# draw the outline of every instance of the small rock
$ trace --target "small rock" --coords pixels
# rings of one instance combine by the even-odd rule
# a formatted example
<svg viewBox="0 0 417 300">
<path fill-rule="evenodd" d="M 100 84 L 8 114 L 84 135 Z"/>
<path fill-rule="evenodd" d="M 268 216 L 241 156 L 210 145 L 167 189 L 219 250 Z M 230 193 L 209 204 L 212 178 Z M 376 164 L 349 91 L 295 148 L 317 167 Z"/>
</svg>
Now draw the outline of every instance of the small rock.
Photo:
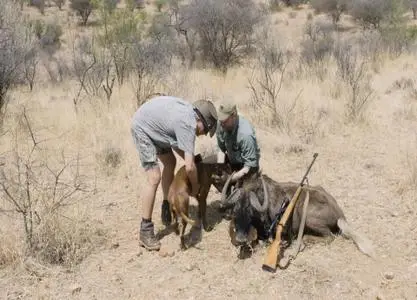
<svg viewBox="0 0 417 300">
<path fill-rule="evenodd" d="M 372 163 L 367 163 L 363 166 L 367 169 L 370 169 L 374 167 L 374 164 Z"/>
<path fill-rule="evenodd" d="M 81 291 L 81 287 L 79 286 L 74 286 L 72 289 L 72 294 L 74 295 L 80 292 Z"/>
<path fill-rule="evenodd" d="M 138 257 L 140 257 L 143 253 L 142 249 L 139 249 L 138 253 L 135 255 Z"/>
<path fill-rule="evenodd" d="M 389 280 L 392 280 L 394 277 L 394 273 L 392 272 L 385 272 L 384 275 L 385 278 Z"/>
<path fill-rule="evenodd" d="M 197 266 L 194 264 L 191 264 L 187 265 L 185 269 L 188 271 L 190 271 L 194 270 Z"/>
<path fill-rule="evenodd" d="M 123 281 L 120 275 L 116 274 L 113 276 L 113 281 L 119 283 L 120 285 Z"/>
<path fill-rule="evenodd" d="M 390 215 L 393 217 L 398 217 L 399 215 L 400 214 L 396 211 L 390 211 Z"/>
<path fill-rule="evenodd" d="M 377 300 L 384 300 L 387 298 L 383 297 L 385 296 L 380 293 L 378 293 L 378 295 L 376 297 Z"/>
<path fill-rule="evenodd" d="M 159 255 L 162 257 L 170 257 L 174 256 L 175 252 L 173 249 L 165 248 L 161 248 L 159 251 Z"/>
<path fill-rule="evenodd" d="M 113 243 L 111 246 L 112 249 L 115 249 L 119 247 L 119 243 L 115 242 L 117 243 Z"/>
</svg>

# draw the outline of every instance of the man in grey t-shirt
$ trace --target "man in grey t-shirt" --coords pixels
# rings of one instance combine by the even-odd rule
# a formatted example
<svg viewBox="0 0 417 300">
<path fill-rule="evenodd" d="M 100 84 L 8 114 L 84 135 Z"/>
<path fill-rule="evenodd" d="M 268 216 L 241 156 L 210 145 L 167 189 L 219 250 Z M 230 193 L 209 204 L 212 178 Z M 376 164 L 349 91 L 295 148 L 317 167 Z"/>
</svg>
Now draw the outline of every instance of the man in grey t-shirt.
<svg viewBox="0 0 417 300">
<path fill-rule="evenodd" d="M 142 207 L 142 217 L 139 244 L 149 250 L 160 250 L 160 243 L 154 234 L 154 228 L 152 220 L 152 215 L 156 192 L 160 182 L 162 183 L 163 196 L 162 213 L 161 211 L 162 222 L 166 225 L 171 224 L 171 216 L 167 199 L 169 187 L 173 180 L 176 160 L 172 149 L 185 160 L 185 167 L 192 186 L 192 196 L 197 196 L 199 188 L 194 158 L 195 137 L 210 134 L 210 138 L 214 135 L 217 125 L 217 112 L 212 102 L 205 100 L 200 100 L 190 103 L 182 99 L 170 96 L 157 96 L 144 103 L 134 114 L 131 131 L 137 149 L 142 167 L 145 169 L 148 183 L 144 189 Z M 158 161 L 163 164 L 162 177 Z"/>
</svg>

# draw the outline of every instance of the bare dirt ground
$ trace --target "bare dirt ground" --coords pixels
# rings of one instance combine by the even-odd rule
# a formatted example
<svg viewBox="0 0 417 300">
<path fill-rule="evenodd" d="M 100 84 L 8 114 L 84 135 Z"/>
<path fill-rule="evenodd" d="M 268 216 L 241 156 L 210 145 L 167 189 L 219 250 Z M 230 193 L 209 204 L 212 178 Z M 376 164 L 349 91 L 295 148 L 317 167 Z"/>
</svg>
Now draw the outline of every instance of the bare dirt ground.
<svg viewBox="0 0 417 300">
<path fill-rule="evenodd" d="M 329 90 L 333 83 L 331 76 L 319 85 L 314 81 L 287 82 L 282 92 L 282 99 L 290 99 L 303 87 L 294 122 L 294 128 L 308 122 L 312 127 L 314 139 L 307 141 L 296 129 L 294 134 L 282 134 L 258 122 L 255 123 L 262 154 L 262 170 L 278 181 L 300 181 L 314 152 L 318 152 L 319 156 L 309 177 L 310 184 L 320 184 L 335 197 L 355 229 L 367 236 L 373 243 L 377 256 L 374 260 L 360 253 L 352 241 L 338 237 L 331 243 L 310 244 L 286 270 L 278 270 L 274 275 L 261 270 L 261 266 L 267 248 L 259 246 L 251 257 L 245 260 L 237 260 L 237 250 L 231 245 L 228 233 L 228 221 L 222 220 L 217 211 L 219 195 L 212 190 L 209 196 L 209 221 L 216 226 L 211 232 L 202 232 L 201 242 L 185 251 L 179 251 L 179 237 L 172 233 L 162 238 L 163 247 L 160 252 L 148 252 L 138 247 L 138 231 L 141 202 L 141 188 L 146 184 L 129 131 L 130 119 L 134 111 L 132 92 L 126 89 L 118 90 L 110 108 L 88 105 L 76 116 L 71 101 L 74 92 L 68 82 L 58 86 L 42 85 L 29 94 L 26 90 L 15 90 L 9 110 L 17 113 L 20 104 L 26 104 L 36 128 L 40 128 L 43 136 L 66 134 L 66 139 L 59 143 L 73 153 L 80 149 L 96 173 L 96 194 L 75 204 L 72 209 L 88 219 L 87 225 L 104 234 L 104 243 L 98 243 L 81 263 L 68 268 L 40 263 L 32 258 L 20 258 L 10 265 L 0 270 L 0 299 L 226 299 L 417 299 L 417 99 L 412 97 L 408 89 L 398 84 L 403 78 L 412 80 L 417 89 L 416 56 L 408 55 L 385 63 L 372 78 L 374 96 L 362 120 L 354 124 L 343 122 L 343 99 L 331 99 Z M 205 71 L 194 71 L 187 74 L 187 80 L 175 81 L 179 95 L 192 99 L 207 94 L 212 95 L 215 101 L 224 97 L 233 97 L 243 114 L 257 121 L 248 105 L 249 93 L 246 87 L 246 69 L 234 69 L 224 78 Z M 0 232 L 4 250 L 16 251 L 23 242 L 18 218 L 0 214 Z M 116 170 L 97 169 L 97 154 L 110 145 L 121 149 L 122 163 Z M 288 23 L 277 22 L 277 26 L 299 30 L 307 12 L 297 11 L 297 18 L 289 18 L 286 12 L 279 13 L 277 18 L 284 18 Z M 154 222 L 159 230 L 163 229 L 160 219 L 161 192 L 159 190 L 154 211 Z M 198 140 L 198 151 L 215 148 L 215 139 Z M 0 150 L 7 151 L 10 140 L 3 139 Z M 5 123 L 11 126 L 17 121 L 11 116 Z M 318 123 L 315 119 L 319 110 L 324 116 Z"/>
</svg>

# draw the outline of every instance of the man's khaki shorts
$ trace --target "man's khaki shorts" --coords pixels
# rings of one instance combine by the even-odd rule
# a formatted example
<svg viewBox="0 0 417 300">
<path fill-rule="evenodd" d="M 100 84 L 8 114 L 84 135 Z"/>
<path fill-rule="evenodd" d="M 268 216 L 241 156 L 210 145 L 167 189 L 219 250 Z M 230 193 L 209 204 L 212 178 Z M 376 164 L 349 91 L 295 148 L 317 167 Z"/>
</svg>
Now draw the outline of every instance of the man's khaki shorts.
<svg viewBox="0 0 417 300">
<path fill-rule="evenodd" d="M 161 148 L 155 145 L 146 133 L 145 133 L 140 130 L 136 130 L 132 128 L 131 132 L 136 148 L 139 154 L 139 158 L 142 166 L 145 170 L 148 170 L 157 167 L 159 162 L 158 155 L 165 154 L 172 152 L 172 148 Z"/>
</svg>

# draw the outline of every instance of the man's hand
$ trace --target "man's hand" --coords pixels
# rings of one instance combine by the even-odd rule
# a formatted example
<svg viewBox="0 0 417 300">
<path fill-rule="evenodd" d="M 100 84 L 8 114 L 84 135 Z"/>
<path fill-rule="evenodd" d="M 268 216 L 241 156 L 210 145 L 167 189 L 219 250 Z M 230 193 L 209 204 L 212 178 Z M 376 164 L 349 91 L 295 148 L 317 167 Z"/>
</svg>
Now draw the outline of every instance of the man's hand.
<svg viewBox="0 0 417 300">
<path fill-rule="evenodd" d="M 250 168 L 248 166 L 244 166 L 242 169 L 237 172 L 232 176 L 231 181 L 233 183 L 237 181 L 249 172 Z"/>
<path fill-rule="evenodd" d="M 187 175 L 190 181 L 192 187 L 191 196 L 195 197 L 198 195 L 200 186 L 198 180 L 197 170 L 194 161 L 195 158 L 194 155 L 185 154 L 185 167 Z"/>
</svg>

